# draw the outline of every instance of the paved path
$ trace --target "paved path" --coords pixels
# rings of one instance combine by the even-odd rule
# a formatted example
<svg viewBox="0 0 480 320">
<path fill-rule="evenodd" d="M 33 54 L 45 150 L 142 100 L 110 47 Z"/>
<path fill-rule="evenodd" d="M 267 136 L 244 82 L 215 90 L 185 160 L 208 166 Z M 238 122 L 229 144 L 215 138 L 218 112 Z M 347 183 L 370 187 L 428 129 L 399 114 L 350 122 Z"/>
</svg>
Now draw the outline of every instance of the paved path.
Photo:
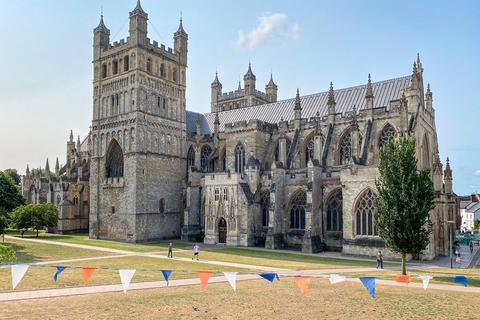
<svg viewBox="0 0 480 320">
<path fill-rule="evenodd" d="M 123 291 L 121 284 L 106 285 L 66 288 L 8 292 L 0 293 L 0 302 L 33 299 L 48 298 L 79 295 L 104 293 L 113 292 L 119 292 Z M 354 272 L 365 272 L 374 271 L 383 272 L 372 268 L 351 268 L 337 269 L 305 270 L 300 272 L 294 271 L 288 271 L 279 273 L 282 278 L 288 278 L 299 274 L 317 278 L 327 279 L 331 273 L 340 274 Z M 430 284 L 427 290 L 440 290 L 456 292 L 474 293 L 479 294 L 480 288 L 476 287 L 469 287 L 441 284 Z M 129 290 L 140 290 L 160 288 L 166 287 L 166 281 L 154 281 L 148 282 L 131 283 Z M 382 285 L 413 288 L 423 290 L 422 283 L 416 283 L 404 284 L 389 280 L 376 279 L 377 285 Z M 190 279 L 171 280 L 168 287 L 175 287 L 201 284 L 199 278 L 192 278 Z M 237 281 L 254 280 L 261 279 L 257 274 L 244 274 L 237 277 Z M 218 283 L 222 283 L 227 281 L 224 276 L 217 276 L 209 278 L 209 284 Z M 346 278 L 347 281 L 360 283 L 358 278 Z"/>
<path fill-rule="evenodd" d="M 21 238 L 6 236 L 8 238 L 17 240 L 48 244 L 78 248 L 84 249 L 101 251 L 132 256 L 140 256 L 161 259 L 174 260 L 188 262 L 193 262 L 202 264 L 223 266 L 255 270 L 259 270 L 266 271 L 264 270 L 275 271 L 284 271 L 288 269 L 254 265 L 228 262 L 205 260 L 193 260 L 190 258 L 168 258 L 167 256 L 163 255 L 149 253 L 135 252 L 131 251 L 108 248 L 90 245 L 86 245 L 69 243 L 57 241 L 35 239 L 29 238 Z"/>
</svg>

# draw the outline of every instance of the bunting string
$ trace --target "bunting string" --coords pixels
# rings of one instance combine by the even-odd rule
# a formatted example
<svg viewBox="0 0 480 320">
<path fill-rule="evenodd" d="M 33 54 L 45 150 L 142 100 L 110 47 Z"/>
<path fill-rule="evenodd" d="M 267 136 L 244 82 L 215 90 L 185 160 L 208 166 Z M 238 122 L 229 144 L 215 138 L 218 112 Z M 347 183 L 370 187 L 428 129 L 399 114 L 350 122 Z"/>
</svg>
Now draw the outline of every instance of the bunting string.
<svg viewBox="0 0 480 320">
<path fill-rule="evenodd" d="M 10 267 L 11 271 L 12 287 L 13 291 L 17 287 L 30 267 L 39 268 L 54 268 L 53 281 L 57 282 L 60 275 L 67 269 L 82 270 L 83 285 L 87 285 L 90 279 L 96 271 L 114 271 L 118 272 L 124 293 L 126 293 L 134 276 L 138 272 L 158 272 L 162 274 L 167 286 L 169 285 L 169 280 L 172 273 L 197 273 L 202 288 L 206 289 L 210 278 L 215 274 L 223 275 L 234 291 L 236 291 L 236 283 L 238 275 L 256 275 L 272 283 L 281 278 L 292 278 L 299 288 L 301 295 L 305 298 L 307 297 L 310 281 L 314 278 L 329 280 L 331 284 L 335 284 L 343 282 L 347 280 L 359 279 L 372 299 L 376 298 L 375 288 L 377 279 L 382 279 L 382 277 L 348 277 L 343 275 L 333 274 L 306 274 L 300 270 L 293 270 L 288 273 L 282 274 L 275 272 L 231 272 L 209 271 L 199 271 L 180 269 L 167 270 L 163 269 L 123 269 L 99 267 L 62 266 L 58 266 L 19 264 L 4 265 L 0 266 L 0 268 Z M 409 275 L 401 275 L 394 278 L 393 281 L 408 284 L 412 282 L 412 278 L 420 279 L 424 290 L 427 289 L 431 280 L 435 280 L 450 281 L 461 284 L 466 288 L 470 279 L 475 279 L 475 277 L 467 277 L 463 275 L 450 276 L 434 276 L 422 274 L 411 274 Z M 392 280 L 390 277 L 385 280 Z"/>
</svg>

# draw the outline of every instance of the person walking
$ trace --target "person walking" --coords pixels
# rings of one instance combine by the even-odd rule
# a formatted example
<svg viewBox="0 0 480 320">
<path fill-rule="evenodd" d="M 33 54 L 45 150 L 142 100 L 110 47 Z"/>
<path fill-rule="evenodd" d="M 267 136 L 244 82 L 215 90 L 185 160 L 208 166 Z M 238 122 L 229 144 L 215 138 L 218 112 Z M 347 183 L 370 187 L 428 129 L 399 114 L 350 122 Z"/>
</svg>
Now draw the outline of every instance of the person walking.
<svg viewBox="0 0 480 320">
<path fill-rule="evenodd" d="M 471 240 L 469 245 L 470 249 L 470 253 L 473 254 L 474 244 L 473 246 L 473 241 Z"/>
<path fill-rule="evenodd" d="M 376 261 L 377 261 L 377 265 L 376 268 L 379 269 L 379 266 L 382 270 L 383 268 L 383 255 L 380 250 L 379 252 L 378 250 Z"/>
<path fill-rule="evenodd" d="M 194 244 L 193 248 L 194 254 L 192 258 L 193 261 L 194 259 L 195 257 L 197 261 L 198 259 L 199 261 L 199 246 L 196 244 Z"/>
<path fill-rule="evenodd" d="M 172 243 L 169 243 L 168 250 L 168 258 L 173 258 L 173 247 Z"/>
</svg>

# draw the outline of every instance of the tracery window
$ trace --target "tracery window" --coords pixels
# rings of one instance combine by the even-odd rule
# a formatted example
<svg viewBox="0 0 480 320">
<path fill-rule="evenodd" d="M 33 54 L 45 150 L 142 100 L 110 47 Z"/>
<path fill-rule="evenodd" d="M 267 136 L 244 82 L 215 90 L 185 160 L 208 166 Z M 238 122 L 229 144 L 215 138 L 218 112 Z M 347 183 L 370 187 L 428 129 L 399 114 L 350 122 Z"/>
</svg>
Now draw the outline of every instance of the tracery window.
<svg viewBox="0 0 480 320">
<path fill-rule="evenodd" d="M 124 71 L 128 71 L 129 69 L 129 57 L 128 55 L 124 57 Z"/>
<path fill-rule="evenodd" d="M 204 145 L 201 150 L 201 168 L 207 171 L 208 172 L 213 172 L 214 170 L 214 162 L 211 158 L 209 161 L 210 154 L 211 156 L 212 151 L 211 147 L 208 145 Z"/>
<path fill-rule="evenodd" d="M 187 153 L 187 169 L 191 168 L 190 167 L 195 165 L 195 151 L 193 147 L 191 145 Z"/>
<path fill-rule="evenodd" d="M 306 193 L 302 191 L 297 194 L 294 199 L 291 203 L 290 214 L 290 228 L 295 229 L 305 229 L 305 217 L 306 197 Z"/>
<path fill-rule="evenodd" d="M 109 147 L 106 158 L 106 177 L 123 177 L 124 173 L 123 171 L 124 165 L 123 154 L 122 150 L 120 146 L 116 140 L 112 140 Z"/>
<path fill-rule="evenodd" d="M 262 226 L 267 227 L 269 224 L 269 215 L 270 197 L 270 193 L 268 192 L 264 192 L 262 196 L 261 202 L 262 220 Z"/>
<path fill-rule="evenodd" d="M 380 135 L 378 145 L 379 143 L 379 148 L 383 147 L 388 141 L 396 136 L 396 131 L 391 124 L 386 124 L 382 131 Z"/>
<path fill-rule="evenodd" d="M 327 202 L 327 231 L 343 231 L 343 198 L 341 190 L 337 190 L 334 194 L 331 195 Z"/>
<path fill-rule="evenodd" d="M 340 143 L 340 164 L 344 165 L 350 163 L 352 152 L 351 133 L 347 133 L 349 134 L 344 135 Z"/>
<path fill-rule="evenodd" d="M 151 60 L 152 59 L 148 58 L 146 64 L 146 68 L 147 72 L 151 72 Z"/>
<path fill-rule="evenodd" d="M 244 173 L 245 161 L 245 150 L 242 144 L 240 143 L 236 146 L 235 151 L 235 172 L 240 173 Z"/>
<path fill-rule="evenodd" d="M 369 188 L 360 198 L 357 202 L 355 207 L 356 221 L 356 235 L 368 235 L 372 236 L 375 235 L 379 235 L 374 224 L 373 213 L 374 215 L 374 203 L 376 196 Z"/>
<path fill-rule="evenodd" d="M 310 138 L 306 144 L 305 149 L 305 164 L 308 164 L 309 161 L 314 159 L 314 137 Z"/>
</svg>

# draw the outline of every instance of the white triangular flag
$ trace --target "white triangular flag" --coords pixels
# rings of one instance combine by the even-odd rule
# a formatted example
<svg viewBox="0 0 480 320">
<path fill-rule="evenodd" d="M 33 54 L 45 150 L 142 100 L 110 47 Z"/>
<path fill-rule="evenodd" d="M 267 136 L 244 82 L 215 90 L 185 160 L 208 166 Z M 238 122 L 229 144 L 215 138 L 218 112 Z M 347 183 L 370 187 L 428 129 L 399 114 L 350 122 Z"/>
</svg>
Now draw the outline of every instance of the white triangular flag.
<svg viewBox="0 0 480 320">
<path fill-rule="evenodd" d="M 136 271 L 135 269 L 120 269 L 119 272 L 119 274 L 124 292 L 125 294 Z"/>
<path fill-rule="evenodd" d="M 29 265 L 27 264 L 18 264 L 16 265 L 11 265 L 11 271 L 12 283 L 13 291 L 19 283 L 21 281 L 29 267 Z"/>
<path fill-rule="evenodd" d="M 424 290 L 426 290 L 429 284 L 429 282 L 433 277 L 429 275 L 422 275 L 418 277 L 422 280 Z"/>
<path fill-rule="evenodd" d="M 236 290 L 236 280 L 237 272 L 223 272 L 225 277 L 233 289 L 235 292 Z"/>
<path fill-rule="evenodd" d="M 335 284 L 338 283 L 343 282 L 347 279 L 345 278 L 347 277 L 335 274 L 331 274 L 329 279 L 331 284 Z"/>
</svg>

